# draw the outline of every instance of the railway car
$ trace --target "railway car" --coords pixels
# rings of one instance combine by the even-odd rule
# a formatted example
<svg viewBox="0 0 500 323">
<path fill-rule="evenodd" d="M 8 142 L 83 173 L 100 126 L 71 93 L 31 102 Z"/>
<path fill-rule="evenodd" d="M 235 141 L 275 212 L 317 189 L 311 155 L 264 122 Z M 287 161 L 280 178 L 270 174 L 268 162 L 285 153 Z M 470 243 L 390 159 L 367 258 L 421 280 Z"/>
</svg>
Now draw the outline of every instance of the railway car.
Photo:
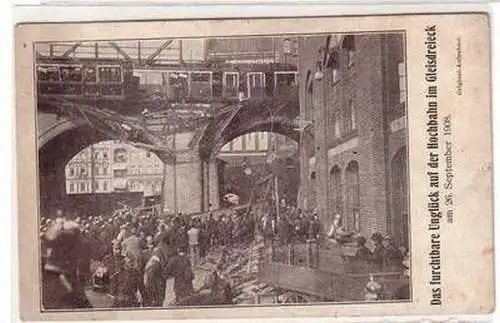
<svg viewBox="0 0 500 323">
<path fill-rule="evenodd" d="M 53 97 L 98 100 L 122 100 L 126 99 L 128 95 L 133 93 L 132 89 L 138 85 L 134 83 L 132 64 L 126 61 L 121 60 L 101 59 L 83 59 L 59 58 L 50 58 L 38 59 L 35 68 L 35 74 L 37 86 L 37 94 L 39 98 L 48 98 Z"/>
<path fill-rule="evenodd" d="M 171 102 L 198 103 L 230 102 L 245 99 L 288 96 L 298 93 L 298 74 L 297 70 L 276 66 L 261 65 L 251 68 L 238 68 L 231 66 L 222 68 L 206 69 L 201 68 L 193 69 L 168 69 L 159 67 L 134 70 L 134 74 L 139 80 L 139 89 L 144 93 L 159 94 L 164 98 Z"/>
</svg>

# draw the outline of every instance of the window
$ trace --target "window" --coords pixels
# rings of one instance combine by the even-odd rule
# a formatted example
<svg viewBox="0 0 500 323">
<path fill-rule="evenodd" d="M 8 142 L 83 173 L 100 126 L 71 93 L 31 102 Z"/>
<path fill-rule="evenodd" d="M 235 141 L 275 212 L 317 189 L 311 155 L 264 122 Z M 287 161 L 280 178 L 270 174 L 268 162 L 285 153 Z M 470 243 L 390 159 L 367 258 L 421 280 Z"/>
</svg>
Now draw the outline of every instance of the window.
<svg viewBox="0 0 500 323">
<path fill-rule="evenodd" d="M 333 207 L 333 212 L 340 214 L 343 214 L 343 208 L 342 201 L 343 203 L 342 192 L 342 176 L 340 166 L 336 165 L 330 170 L 330 185 L 332 194 L 331 195 L 331 199 Z"/>
<path fill-rule="evenodd" d="M 74 168 L 72 167 L 71 167 L 69 172 L 70 174 L 70 176 L 74 176 L 75 174 Z"/>
<path fill-rule="evenodd" d="M 146 157 L 149 158 L 151 157 L 151 152 L 149 151 L 146 152 Z"/>
<path fill-rule="evenodd" d="M 99 78 L 99 82 L 102 83 L 120 83 L 122 80 L 121 66 L 101 66 L 98 68 Z"/>
<path fill-rule="evenodd" d="M 404 62 L 400 62 L 399 64 L 398 62 L 398 67 L 399 87 L 399 103 L 405 103 L 406 101 L 406 71 L 405 64 Z"/>
<path fill-rule="evenodd" d="M 61 80 L 64 81 L 77 82 L 81 82 L 82 80 L 82 68 L 79 66 L 61 66 L 60 68 L 61 76 Z"/>
<path fill-rule="evenodd" d="M 114 177 L 125 177 L 127 174 L 127 170 L 125 169 L 115 169 L 113 173 Z"/>
<path fill-rule="evenodd" d="M 349 135 L 352 131 L 356 129 L 356 113 L 354 104 L 353 100 L 349 100 L 348 106 L 345 112 L 344 125 L 344 127 L 345 135 Z"/>
<path fill-rule="evenodd" d="M 82 176 L 86 175 L 86 168 L 82 168 L 84 167 L 80 168 L 80 175 L 82 175 Z"/>
<path fill-rule="evenodd" d="M 74 184 L 72 183 L 70 183 L 69 188 L 69 190 L 71 193 L 74 192 Z"/>
<path fill-rule="evenodd" d="M 99 175 L 99 166 L 94 166 L 94 173 L 95 175 Z"/>
<path fill-rule="evenodd" d="M 347 50 L 347 64 L 348 68 L 350 68 L 354 65 L 355 55 L 355 38 L 353 35 L 349 35 L 344 38 L 343 45 L 342 44 L 343 49 Z"/>
<path fill-rule="evenodd" d="M 102 174 L 105 175 L 107 175 L 107 168 L 105 165 L 102 170 Z"/>
<path fill-rule="evenodd" d="M 337 83 L 340 79 L 339 75 L 339 71 L 337 67 L 333 67 L 335 68 L 332 68 L 332 83 L 333 85 L 337 84 Z"/>
<path fill-rule="evenodd" d="M 348 53 L 348 68 L 351 68 L 354 64 L 354 52 L 353 50 L 349 50 Z"/>
<path fill-rule="evenodd" d="M 127 161 L 127 153 L 126 149 L 122 148 L 118 148 L 114 150 L 114 162 L 119 163 L 126 163 Z"/>
<path fill-rule="evenodd" d="M 354 130 L 356 129 L 356 113 L 353 100 L 351 100 L 349 101 L 349 105 L 350 119 L 351 129 Z"/>
<path fill-rule="evenodd" d="M 332 77 L 332 85 L 335 85 L 340 79 L 339 60 L 338 55 L 338 51 L 334 49 L 330 51 L 328 55 L 327 68 L 331 69 Z"/>
<path fill-rule="evenodd" d="M 103 152 L 103 158 L 106 159 L 108 158 L 107 152 Z"/>
<path fill-rule="evenodd" d="M 95 182 L 94 185 L 94 189 L 95 191 L 99 191 L 99 182 Z"/>
<path fill-rule="evenodd" d="M 209 97 L 213 94 L 211 92 L 212 88 L 211 83 L 211 73 L 207 72 L 192 72 L 191 75 L 191 95 L 193 98 L 202 99 Z"/>
<path fill-rule="evenodd" d="M 348 165 L 346 169 L 346 200 L 347 204 L 346 215 L 346 221 L 345 225 L 347 226 L 348 230 L 352 230 L 356 232 L 360 232 L 361 228 L 360 219 L 360 203 L 359 180 L 359 167 L 357 161 L 351 161 Z"/>
<path fill-rule="evenodd" d="M 238 96 L 239 88 L 239 76 L 238 72 L 225 72 L 223 76 L 224 92 L 224 96 L 229 98 L 233 98 Z"/>
<path fill-rule="evenodd" d="M 167 72 L 168 88 L 168 95 L 169 99 L 176 101 L 181 101 L 186 99 L 190 92 L 188 78 L 188 74 L 183 72 Z"/>
<path fill-rule="evenodd" d="M 294 91 L 298 85 L 298 76 L 296 72 L 275 72 L 275 85 L 274 83 L 275 89 L 275 95 L 287 95 Z"/>
<path fill-rule="evenodd" d="M 108 186 L 107 182 L 104 182 L 103 185 L 103 191 L 107 191 L 108 190 Z"/>
<path fill-rule="evenodd" d="M 81 182 L 80 185 L 80 192 L 85 192 L 85 182 Z"/>
<path fill-rule="evenodd" d="M 94 154 L 94 158 L 97 159 L 99 158 L 99 152 L 95 152 Z"/>
<path fill-rule="evenodd" d="M 46 66 L 41 65 L 37 66 L 37 77 L 38 81 L 59 81 L 59 70 L 57 66 Z"/>
<path fill-rule="evenodd" d="M 337 139 L 341 138 L 341 111 L 339 110 L 337 110 L 335 114 L 334 127 L 334 138 Z"/>
<path fill-rule="evenodd" d="M 260 72 L 250 72 L 247 74 L 248 80 L 248 97 L 260 97 L 264 95 L 265 91 L 265 77 L 264 73 Z"/>
<path fill-rule="evenodd" d="M 97 82 L 97 76 L 95 67 L 86 67 L 84 70 L 84 78 L 85 82 L 89 83 L 93 83 Z"/>
</svg>

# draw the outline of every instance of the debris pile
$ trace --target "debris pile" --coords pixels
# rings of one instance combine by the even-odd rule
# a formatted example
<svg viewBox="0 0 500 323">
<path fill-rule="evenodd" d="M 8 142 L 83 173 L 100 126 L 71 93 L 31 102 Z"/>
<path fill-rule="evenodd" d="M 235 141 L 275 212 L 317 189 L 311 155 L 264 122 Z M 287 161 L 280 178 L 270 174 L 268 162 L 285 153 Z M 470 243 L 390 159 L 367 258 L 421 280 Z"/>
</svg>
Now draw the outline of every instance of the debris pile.
<svg viewBox="0 0 500 323">
<path fill-rule="evenodd" d="M 224 275 L 231 281 L 233 296 L 233 302 L 236 304 L 254 304 L 258 302 L 262 302 L 269 297 L 262 297 L 273 294 L 273 287 L 259 282 L 259 262 L 266 257 L 265 250 L 263 242 L 254 242 L 250 245 L 233 246 L 225 249 L 219 249 L 215 250 L 205 259 L 205 263 L 201 267 L 208 270 L 213 267 L 218 263 L 224 263 Z"/>
</svg>

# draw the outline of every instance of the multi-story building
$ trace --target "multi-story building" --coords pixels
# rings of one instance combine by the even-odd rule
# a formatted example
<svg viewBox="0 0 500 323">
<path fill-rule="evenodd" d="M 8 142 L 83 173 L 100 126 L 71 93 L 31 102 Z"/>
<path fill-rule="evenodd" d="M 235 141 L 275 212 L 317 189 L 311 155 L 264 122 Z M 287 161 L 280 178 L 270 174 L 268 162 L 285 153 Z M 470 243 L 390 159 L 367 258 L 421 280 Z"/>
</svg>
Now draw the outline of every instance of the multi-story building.
<svg viewBox="0 0 500 323">
<path fill-rule="evenodd" d="M 343 215 L 344 223 L 348 230 L 358 232 L 368 237 L 375 232 L 392 234 L 400 244 L 408 246 L 408 207 L 406 103 L 405 42 L 404 33 L 385 34 L 335 35 L 328 37 L 309 37 L 300 39 L 300 78 L 305 80 L 300 88 L 301 118 L 312 121 L 313 127 L 301 136 L 301 172 L 302 192 L 299 202 L 305 208 L 317 208 L 326 226 L 330 224 L 335 213 Z"/>
<path fill-rule="evenodd" d="M 101 193 L 124 192 L 141 192 L 145 197 L 159 195 L 161 191 L 163 180 L 163 162 L 153 153 L 116 141 L 105 141 L 90 146 L 79 152 L 66 166 L 65 172 L 66 176 L 66 190 L 67 194 L 84 194 Z"/>
</svg>

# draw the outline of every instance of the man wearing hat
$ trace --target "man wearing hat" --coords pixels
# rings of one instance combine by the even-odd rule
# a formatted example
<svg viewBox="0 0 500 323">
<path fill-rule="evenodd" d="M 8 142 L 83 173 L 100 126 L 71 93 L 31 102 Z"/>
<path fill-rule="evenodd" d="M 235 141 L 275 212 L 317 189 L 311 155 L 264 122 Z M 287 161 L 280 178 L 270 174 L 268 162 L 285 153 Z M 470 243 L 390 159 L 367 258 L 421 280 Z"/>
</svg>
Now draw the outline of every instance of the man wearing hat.
<svg viewBox="0 0 500 323">
<path fill-rule="evenodd" d="M 386 262 L 388 266 L 393 266 L 402 268 L 403 256 L 402 252 L 398 249 L 395 245 L 394 239 L 389 235 L 384 236 L 383 246 L 385 247 L 386 251 Z"/>
<path fill-rule="evenodd" d="M 190 296 L 193 292 L 193 284 L 194 274 L 189 259 L 186 255 L 186 249 L 181 248 L 176 256 L 170 259 L 166 267 L 165 273 L 167 277 L 174 276 L 174 285 L 173 287 L 175 294 L 176 303 L 178 303 L 184 298 Z"/>
<path fill-rule="evenodd" d="M 385 267 L 386 259 L 386 250 L 382 243 L 384 239 L 381 233 L 377 232 L 371 236 L 371 239 L 374 245 L 374 251 L 373 249 L 371 260 L 381 268 Z"/>
<path fill-rule="evenodd" d="M 360 236 L 356 238 L 356 245 L 357 249 L 355 255 L 355 259 L 357 260 L 368 261 L 371 259 L 372 255 L 371 251 L 366 247 L 366 243 L 367 241 L 365 237 L 361 236 Z"/>
<path fill-rule="evenodd" d="M 83 288 L 78 281 L 77 276 L 77 261 L 81 247 L 81 233 L 76 222 L 58 218 L 47 230 L 43 236 L 43 241 L 45 249 L 45 261 L 42 272 L 42 304 L 44 309 L 64 309 L 87 308 L 92 307 L 85 295 Z"/>
</svg>

